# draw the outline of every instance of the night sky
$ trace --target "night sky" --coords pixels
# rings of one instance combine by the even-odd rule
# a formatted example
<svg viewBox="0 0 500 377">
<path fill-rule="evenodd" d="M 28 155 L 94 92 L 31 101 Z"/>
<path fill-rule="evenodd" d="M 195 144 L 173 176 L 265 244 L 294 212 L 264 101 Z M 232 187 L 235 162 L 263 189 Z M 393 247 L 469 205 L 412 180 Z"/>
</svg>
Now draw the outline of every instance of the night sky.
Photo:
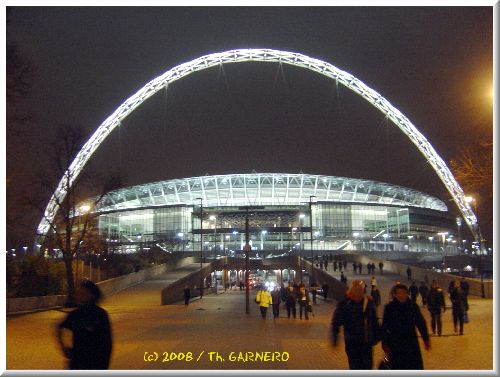
<svg viewBox="0 0 500 377">
<path fill-rule="evenodd" d="M 21 197 L 38 191 L 32 177 L 47 170 L 57 124 L 67 124 L 82 128 L 88 136 L 124 101 L 150 80 L 179 64 L 210 53 L 242 48 L 268 48 L 297 52 L 326 61 L 350 73 L 381 94 L 411 120 L 447 163 L 458 156 L 461 146 L 492 140 L 493 7 L 217 7 L 9 7 L 6 43 L 14 43 L 33 68 L 33 84 L 27 96 L 15 106 L 31 117 L 26 124 L 7 125 L 23 131 L 22 137 L 7 136 L 7 205 L 21 208 Z M 436 174 L 411 142 L 377 110 L 358 96 L 327 78 L 303 69 L 275 63 L 238 63 L 191 74 L 146 101 L 115 130 L 92 157 L 88 172 L 98 175 L 121 173 L 125 186 L 168 179 L 214 174 L 265 172 L 309 173 L 371 179 L 410 187 L 447 200 L 450 196 Z M 40 218 L 26 210 L 22 227 L 8 227 L 7 246 L 26 242 L 26 229 L 35 230 Z M 492 203 L 480 202 L 479 220 L 485 236 L 492 240 Z M 456 211 L 454 204 L 447 202 L 452 211 Z"/>
</svg>

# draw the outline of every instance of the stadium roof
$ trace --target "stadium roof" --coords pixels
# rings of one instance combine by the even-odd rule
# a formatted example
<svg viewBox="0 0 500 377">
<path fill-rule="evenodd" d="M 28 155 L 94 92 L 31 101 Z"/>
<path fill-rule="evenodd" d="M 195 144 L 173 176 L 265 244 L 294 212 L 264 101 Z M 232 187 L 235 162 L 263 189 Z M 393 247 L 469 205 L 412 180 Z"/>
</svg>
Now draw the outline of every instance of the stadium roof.
<svg viewBox="0 0 500 377">
<path fill-rule="evenodd" d="M 199 205 L 202 197 L 204 207 L 260 205 L 299 205 L 309 202 L 310 196 L 315 195 L 314 202 L 328 202 L 389 205 L 418 207 L 447 212 L 447 207 L 443 201 L 418 191 L 403 187 L 374 181 L 342 177 L 302 174 L 268 173 L 254 173 L 250 174 L 236 174 L 195 177 L 156 182 L 119 189 L 106 194 L 96 208 L 98 212 L 132 209 L 155 206 L 182 205 Z"/>
</svg>

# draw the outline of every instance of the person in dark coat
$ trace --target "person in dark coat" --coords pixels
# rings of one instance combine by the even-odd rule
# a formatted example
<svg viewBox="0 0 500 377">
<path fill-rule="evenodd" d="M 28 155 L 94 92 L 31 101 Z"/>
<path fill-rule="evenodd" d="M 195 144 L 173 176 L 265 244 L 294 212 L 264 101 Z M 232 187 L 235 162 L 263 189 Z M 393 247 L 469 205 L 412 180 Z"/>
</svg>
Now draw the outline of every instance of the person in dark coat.
<svg viewBox="0 0 500 377">
<path fill-rule="evenodd" d="M 397 284 L 394 288 L 394 299 L 385 306 L 382 326 L 383 330 L 382 345 L 384 350 L 388 356 L 392 369 L 423 369 L 423 362 L 420 349 L 419 342 L 415 329 L 417 327 L 423 339 L 426 351 L 430 349 L 430 341 L 427 329 L 427 324 L 419 309 L 418 305 L 409 300 L 407 286 L 402 284 Z"/>
<path fill-rule="evenodd" d="M 464 318 L 467 300 L 466 295 L 464 291 L 460 285 L 460 281 L 456 281 L 450 295 L 450 299 L 452 303 L 452 312 L 454 328 L 454 332 L 457 333 L 457 324 L 459 324 L 460 335 L 463 335 L 464 322 Z"/>
<path fill-rule="evenodd" d="M 451 298 L 451 294 L 454 288 L 455 282 L 455 280 L 451 280 L 449 283 L 448 288 L 448 293 Z"/>
<path fill-rule="evenodd" d="M 380 292 L 375 284 L 371 286 L 371 291 L 370 295 L 372 298 L 374 302 L 376 309 L 378 309 L 378 307 L 381 303 L 381 297 Z"/>
<path fill-rule="evenodd" d="M 343 272 L 341 272 L 340 281 L 345 284 L 347 284 L 347 279 Z"/>
<path fill-rule="evenodd" d="M 441 313 L 445 312 L 446 308 L 444 294 L 442 288 L 440 288 L 436 280 L 433 280 L 431 284 L 431 288 L 428 294 L 427 301 L 427 306 L 431 316 L 431 326 L 433 334 L 437 333 L 436 332 L 436 326 L 439 337 L 442 333 L 442 328 Z"/>
<path fill-rule="evenodd" d="M 378 339 L 379 326 L 375 309 L 375 305 L 372 299 L 364 294 L 364 283 L 360 280 L 353 280 L 351 287 L 347 293 L 346 298 L 339 303 L 336 308 L 333 315 L 331 326 L 332 344 L 336 346 L 340 326 L 343 326 L 344 334 L 345 351 L 347 355 L 350 369 L 372 369 L 373 359 L 373 352 L 372 347 L 377 343 Z"/>
<path fill-rule="evenodd" d="M 289 319 L 292 313 L 294 320 L 296 317 L 296 310 L 297 298 L 297 294 L 293 287 L 294 286 L 289 285 L 288 288 L 286 295 L 285 302 L 287 310 L 287 316 Z"/>
<path fill-rule="evenodd" d="M 416 303 L 419 292 L 418 288 L 415 282 L 412 282 L 412 284 L 409 288 L 410 297 L 412 302 Z"/>
<path fill-rule="evenodd" d="M 406 271 L 408 280 L 410 281 L 412 276 L 412 271 L 410 267 L 408 266 L 407 270 Z"/>
<path fill-rule="evenodd" d="M 272 302 L 273 318 L 279 318 L 279 309 L 281 302 L 281 294 L 280 289 L 277 285 L 274 290 L 271 292 Z"/>
<path fill-rule="evenodd" d="M 327 301 L 328 294 L 329 288 L 328 284 L 325 282 L 324 284 L 323 282 L 321 289 L 322 287 L 322 293 L 325 301 Z"/>
<path fill-rule="evenodd" d="M 191 299 L 191 294 L 189 286 L 186 285 L 183 292 L 184 298 L 185 306 L 187 306 L 189 305 L 190 297 Z"/>
<path fill-rule="evenodd" d="M 382 261 L 380 261 L 378 265 L 379 266 L 380 274 L 383 274 L 383 269 L 384 265 Z"/>
<path fill-rule="evenodd" d="M 57 340 L 65 356 L 69 361 L 69 368 L 73 370 L 97 370 L 108 369 L 112 350 L 112 338 L 110 322 L 107 312 L 97 305 L 101 295 L 100 289 L 91 281 L 85 279 L 79 286 L 76 292 L 76 297 L 78 308 L 68 314 L 66 318 L 58 325 L 56 334 Z M 63 331 L 68 330 L 72 332 L 72 347 L 68 346 L 64 341 Z"/>
<path fill-rule="evenodd" d="M 464 277 L 462 277 L 460 281 L 460 285 L 465 295 L 465 313 L 464 318 L 467 318 L 467 313 L 469 309 L 468 298 L 469 291 L 470 287 L 468 282 L 466 281 Z"/>
<path fill-rule="evenodd" d="M 429 293 L 429 289 L 425 282 L 421 282 L 421 284 L 419 287 L 419 293 L 421 297 L 422 301 L 422 305 L 425 306 L 427 305 L 427 298 Z"/>
<path fill-rule="evenodd" d="M 285 302 L 287 293 L 287 289 L 285 287 L 283 283 L 281 284 L 280 293 L 280 297 L 282 302 Z"/>
</svg>

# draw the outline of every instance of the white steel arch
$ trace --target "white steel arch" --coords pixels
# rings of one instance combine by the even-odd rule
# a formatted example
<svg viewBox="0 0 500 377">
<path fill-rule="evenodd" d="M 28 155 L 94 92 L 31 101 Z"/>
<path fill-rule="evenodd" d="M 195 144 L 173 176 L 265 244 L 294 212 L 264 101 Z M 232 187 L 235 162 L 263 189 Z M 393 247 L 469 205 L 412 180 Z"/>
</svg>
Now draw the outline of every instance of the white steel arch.
<svg viewBox="0 0 500 377">
<path fill-rule="evenodd" d="M 462 189 L 445 163 L 432 146 L 406 116 L 405 116 L 387 100 L 377 92 L 349 73 L 341 70 L 326 62 L 298 53 L 268 49 L 241 49 L 209 54 L 179 65 L 167 71 L 149 82 L 124 102 L 102 123 L 86 142 L 59 183 L 48 204 L 37 230 L 38 234 L 43 237 L 48 233 L 50 222 L 54 219 L 58 209 L 57 203 L 65 197 L 67 192 L 65 185 L 67 173 L 71 178 L 71 185 L 94 152 L 111 132 L 133 111 L 148 98 L 171 83 L 184 77 L 194 72 L 223 64 L 243 62 L 278 62 L 308 69 L 335 80 L 359 95 L 378 109 L 388 118 L 411 140 L 433 168 L 446 187 L 462 214 L 466 222 L 476 238 L 479 236 L 476 217 L 465 197 Z"/>
</svg>

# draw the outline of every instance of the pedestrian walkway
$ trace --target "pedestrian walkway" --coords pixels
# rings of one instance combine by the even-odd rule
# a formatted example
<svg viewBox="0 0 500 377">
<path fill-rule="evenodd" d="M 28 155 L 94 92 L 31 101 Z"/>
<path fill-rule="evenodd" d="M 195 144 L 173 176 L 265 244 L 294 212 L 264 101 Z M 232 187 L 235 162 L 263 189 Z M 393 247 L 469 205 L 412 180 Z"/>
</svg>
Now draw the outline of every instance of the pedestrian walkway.
<svg viewBox="0 0 500 377">
<path fill-rule="evenodd" d="M 106 306 L 122 305 L 131 306 L 154 306 L 161 305 L 161 290 L 170 284 L 196 271 L 200 270 L 200 263 L 188 263 L 172 271 L 168 271 L 153 277 L 137 285 L 133 286 L 109 296 L 105 297 L 102 304 Z M 204 262 L 203 267 L 207 266 L 208 264 Z"/>
<path fill-rule="evenodd" d="M 187 308 L 181 303 L 173 305 L 159 306 L 159 295 L 163 284 L 159 278 L 125 290 L 104 300 L 103 306 L 109 313 L 112 325 L 114 347 L 110 369 L 133 370 L 157 369 L 162 370 L 270 369 L 339 370 L 348 369 L 347 362 L 342 342 L 335 349 L 331 347 L 329 340 L 330 321 L 336 303 L 318 298 L 313 314 L 309 320 L 286 318 L 286 309 L 281 309 L 279 319 L 273 319 L 269 308 L 267 320 L 260 317 L 258 305 L 252 302 L 256 292 L 251 290 L 250 315 L 245 314 L 245 291 L 229 290 L 222 294 L 205 296 L 201 299 L 194 299 Z M 493 311 L 492 300 L 476 298 L 470 298 L 470 323 L 465 325 L 465 336 L 453 336 L 450 309 L 443 316 L 443 337 L 431 337 L 432 350 L 422 352 L 426 369 L 463 370 L 491 370 L 493 366 Z M 55 326 L 67 314 L 59 310 L 41 312 L 7 317 L 7 369 L 64 369 L 65 364 L 56 344 L 54 333 Z M 384 304 L 387 300 L 389 287 L 401 277 L 387 274 L 381 275 L 376 273 Z M 381 345 L 374 347 L 374 361 L 382 358 Z M 254 361 L 258 352 L 269 361 Z M 429 322 L 428 310 L 421 308 L 425 317 Z M 369 281 L 371 275 L 362 274 L 363 280 Z M 356 276 L 349 272 L 347 276 L 350 282 Z M 184 360 L 171 360 L 180 357 Z"/>
</svg>

